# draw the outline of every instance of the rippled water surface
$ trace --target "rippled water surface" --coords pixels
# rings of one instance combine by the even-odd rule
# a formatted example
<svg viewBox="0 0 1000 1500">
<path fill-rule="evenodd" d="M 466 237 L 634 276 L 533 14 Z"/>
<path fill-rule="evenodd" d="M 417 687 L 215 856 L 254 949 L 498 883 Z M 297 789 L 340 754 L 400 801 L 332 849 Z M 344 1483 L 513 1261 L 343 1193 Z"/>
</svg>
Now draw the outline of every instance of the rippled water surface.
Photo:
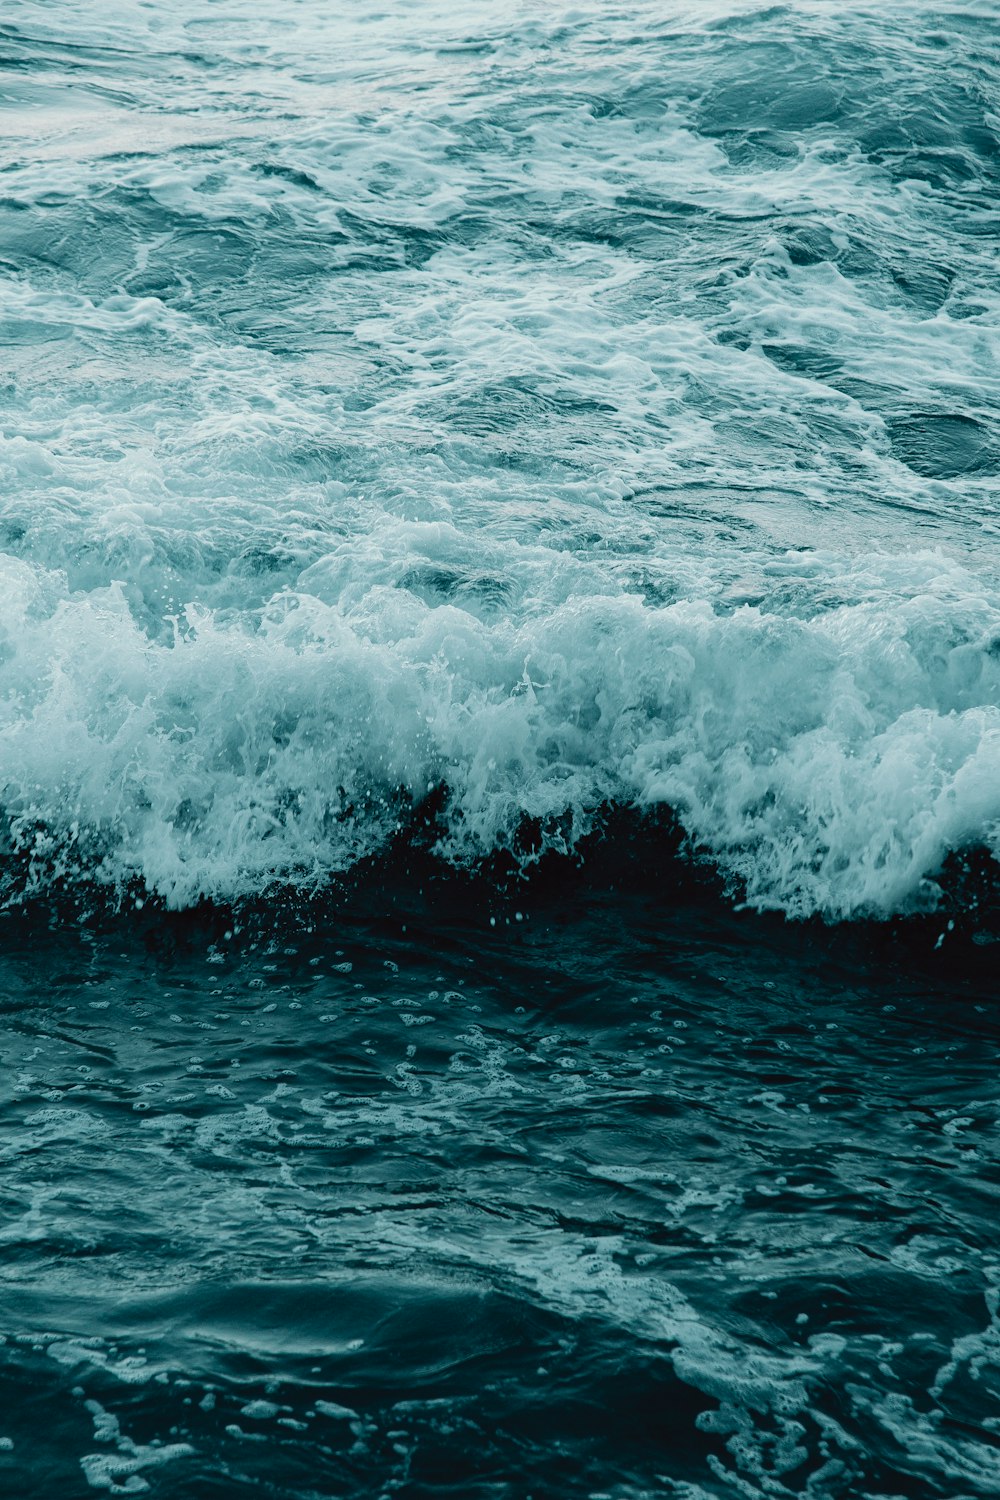
<svg viewBox="0 0 1000 1500">
<path fill-rule="evenodd" d="M 0 16 L 0 1330 L 0 1485 L 19 1500 L 115 1493 L 209 1497 L 782 1497 L 954 1500 L 1000 1493 L 1000 1181 L 995 984 L 1000 838 L 1000 292 L 1000 11 L 993 0 L 512 4 L 8 0 Z"/>
<path fill-rule="evenodd" d="M 907 938 L 788 934 L 709 903 L 579 889 L 486 919 L 480 893 L 392 918 L 362 914 L 295 937 L 187 928 L 68 937 L 10 928 L 3 961 L 4 1041 L 2 1406 L 11 1494 L 52 1497 L 119 1486 L 170 1496 L 461 1495 L 992 1495 L 998 1486 L 998 1031 L 991 963 L 960 982 Z"/>
<path fill-rule="evenodd" d="M 174 1496 L 282 1495 L 991 1495 L 998 1488 L 998 1030 L 991 964 L 960 982 L 903 939 L 797 934 L 684 899 L 666 915 L 657 897 L 581 889 L 485 920 L 479 894 L 407 916 L 358 916 L 294 938 L 188 928 L 59 938 L 11 928 L 3 964 L 6 1100 L 3 1115 L 4 1344 L 0 1370 L 11 1494 L 47 1497 L 115 1486 Z"/>
</svg>

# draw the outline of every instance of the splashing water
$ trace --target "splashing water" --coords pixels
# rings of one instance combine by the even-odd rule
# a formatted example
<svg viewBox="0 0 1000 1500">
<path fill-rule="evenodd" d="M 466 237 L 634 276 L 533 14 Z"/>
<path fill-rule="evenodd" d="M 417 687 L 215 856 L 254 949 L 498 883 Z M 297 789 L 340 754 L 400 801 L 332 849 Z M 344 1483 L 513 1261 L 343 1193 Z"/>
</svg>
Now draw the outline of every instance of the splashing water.
<svg viewBox="0 0 1000 1500">
<path fill-rule="evenodd" d="M 992 0 L 481 4 L 225 0 L 11 0 L 0 17 L 0 1008 L 0 1282 L 0 1487 L 20 1500 L 142 1492 L 166 1500 L 399 1496 L 401 1500 L 965 1499 L 1000 1491 L 995 965 L 1000 808 L 998 114 L 1000 12 Z"/>
</svg>

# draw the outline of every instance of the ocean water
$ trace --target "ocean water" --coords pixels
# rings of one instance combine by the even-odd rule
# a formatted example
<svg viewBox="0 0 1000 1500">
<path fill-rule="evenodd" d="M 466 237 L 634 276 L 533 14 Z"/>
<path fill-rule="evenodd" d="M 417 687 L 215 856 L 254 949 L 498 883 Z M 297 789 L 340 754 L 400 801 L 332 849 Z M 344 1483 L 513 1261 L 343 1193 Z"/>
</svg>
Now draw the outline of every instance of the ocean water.
<svg viewBox="0 0 1000 1500">
<path fill-rule="evenodd" d="M 584 4 L 325 0 L 6 0 L 0 26 L 0 1491 L 20 1500 L 148 1492 L 153 1499 L 631 1500 L 781 1497 L 955 1500 L 1000 1494 L 1000 881 L 1000 7 L 992 0 L 585 0 Z"/>
</svg>

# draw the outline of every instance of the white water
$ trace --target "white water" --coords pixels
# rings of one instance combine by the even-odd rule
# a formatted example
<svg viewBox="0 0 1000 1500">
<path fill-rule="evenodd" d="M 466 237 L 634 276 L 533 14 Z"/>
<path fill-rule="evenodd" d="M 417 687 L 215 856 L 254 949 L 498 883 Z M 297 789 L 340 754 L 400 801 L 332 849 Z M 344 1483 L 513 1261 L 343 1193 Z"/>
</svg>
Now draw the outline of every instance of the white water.
<svg viewBox="0 0 1000 1500">
<path fill-rule="evenodd" d="M 798 915 L 882 915 L 932 904 L 946 853 L 970 844 L 1000 849 L 1000 616 L 996 597 L 997 299 L 990 228 L 998 194 L 988 88 L 997 70 L 981 8 L 893 7 L 795 5 L 783 28 L 758 4 L 462 13 L 423 4 L 383 18 L 303 2 L 271 22 L 235 6 L 115 7 L 99 27 L 81 6 L 20 3 L 6 38 L 0 300 L 9 364 L 0 443 L 0 801 L 31 890 L 79 880 L 124 888 L 137 880 L 173 905 L 257 895 L 275 883 L 315 886 L 381 850 L 429 789 L 448 787 L 440 856 L 466 862 L 513 846 L 522 819 L 539 820 L 548 847 L 572 847 L 602 804 L 667 805 L 748 902 Z M 963 63 L 940 68 L 941 35 Z"/>
</svg>

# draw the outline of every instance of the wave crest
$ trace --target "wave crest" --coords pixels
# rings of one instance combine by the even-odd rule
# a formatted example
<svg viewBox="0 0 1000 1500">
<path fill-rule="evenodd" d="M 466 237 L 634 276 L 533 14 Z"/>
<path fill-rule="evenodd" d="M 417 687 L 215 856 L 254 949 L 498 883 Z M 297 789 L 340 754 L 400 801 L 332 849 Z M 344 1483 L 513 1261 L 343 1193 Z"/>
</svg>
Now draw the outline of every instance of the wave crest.
<svg viewBox="0 0 1000 1500">
<path fill-rule="evenodd" d="M 670 808 L 691 844 L 712 859 L 732 889 L 754 908 L 834 918 L 887 915 L 934 906 L 938 875 L 950 852 L 972 845 L 996 848 L 1000 806 L 1000 612 L 981 580 L 933 553 L 850 564 L 813 554 L 793 554 L 761 571 L 759 602 L 693 596 L 655 606 L 633 593 L 579 594 L 493 618 L 380 582 L 346 606 L 303 593 L 282 592 L 254 614 L 188 608 L 165 638 L 154 638 L 136 621 L 122 586 L 71 595 L 62 575 L 5 558 L 0 609 L 0 744 L 9 895 L 91 881 L 121 892 L 138 882 L 170 907 L 253 898 L 275 884 L 311 890 L 383 854 L 433 792 L 436 855 L 469 866 L 502 852 L 524 867 L 551 850 L 575 850 L 606 805 Z"/>
</svg>

